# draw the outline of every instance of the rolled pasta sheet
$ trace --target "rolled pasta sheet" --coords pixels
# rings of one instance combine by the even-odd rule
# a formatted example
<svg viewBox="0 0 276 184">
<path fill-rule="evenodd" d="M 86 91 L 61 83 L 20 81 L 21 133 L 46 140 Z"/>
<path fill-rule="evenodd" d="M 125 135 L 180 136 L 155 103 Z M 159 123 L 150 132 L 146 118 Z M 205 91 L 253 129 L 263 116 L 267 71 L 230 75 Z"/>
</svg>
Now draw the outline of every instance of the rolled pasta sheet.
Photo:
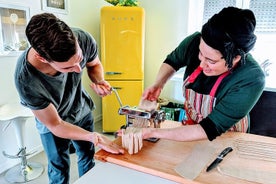
<svg viewBox="0 0 276 184">
<path fill-rule="evenodd" d="M 141 128 L 133 127 L 127 127 L 127 129 L 126 130 L 122 130 L 122 146 L 127 150 L 129 154 L 134 154 L 138 153 L 141 149 L 143 145 L 143 141 Z"/>
<path fill-rule="evenodd" d="M 122 129 L 122 147 L 127 149 L 128 147 L 128 142 L 127 144 L 128 139 L 124 136 L 126 136 L 126 130 L 124 129 Z"/>
<path fill-rule="evenodd" d="M 138 153 L 139 149 L 139 140 L 135 131 L 133 134 L 133 139 L 134 140 L 133 143 L 134 141 L 133 149 L 134 147 L 133 152 L 134 154 Z"/>
<path fill-rule="evenodd" d="M 143 140 L 141 128 L 138 133 L 139 141 L 139 150 L 141 150 L 143 146 Z"/>
<path fill-rule="evenodd" d="M 134 136 L 136 145 L 135 146 L 135 152 L 133 153 L 138 153 L 138 151 L 140 151 L 142 147 L 143 144 L 142 139 L 142 132 L 140 128 L 134 128 Z"/>
<path fill-rule="evenodd" d="M 132 132 L 129 132 L 128 135 L 129 135 L 128 138 L 129 142 L 128 140 L 129 143 L 128 148 L 128 152 L 129 154 L 133 154 L 134 148 L 134 143 L 135 145 L 134 140 L 134 136 Z"/>
<path fill-rule="evenodd" d="M 133 127 L 139 127 L 144 128 L 148 127 L 149 123 L 148 119 L 136 117 L 137 118 L 133 119 Z"/>
</svg>

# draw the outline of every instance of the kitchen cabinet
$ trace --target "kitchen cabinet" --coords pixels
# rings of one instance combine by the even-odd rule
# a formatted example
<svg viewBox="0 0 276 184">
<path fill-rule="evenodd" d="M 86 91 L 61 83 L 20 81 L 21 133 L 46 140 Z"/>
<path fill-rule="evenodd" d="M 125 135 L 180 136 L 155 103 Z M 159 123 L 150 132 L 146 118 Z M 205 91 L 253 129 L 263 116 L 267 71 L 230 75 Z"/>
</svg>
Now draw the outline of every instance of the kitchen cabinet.
<svg viewBox="0 0 276 184">
<path fill-rule="evenodd" d="M 140 99 L 143 91 L 144 81 L 144 48 L 145 16 L 144 9 L 140 7 L 128 7 L 106 6 L 101 9 L 101 59 L 105 73 L 104 77 L 117 91 L 122 101 L 123 105 L 135 106 L 138 105 Z M 119 103 L 116 98 L 115 93 L 102 99 L 103 132 L 116 132 L 126 121 L 124 116 L 118 114 L 119 107 Z"/>
</svg>

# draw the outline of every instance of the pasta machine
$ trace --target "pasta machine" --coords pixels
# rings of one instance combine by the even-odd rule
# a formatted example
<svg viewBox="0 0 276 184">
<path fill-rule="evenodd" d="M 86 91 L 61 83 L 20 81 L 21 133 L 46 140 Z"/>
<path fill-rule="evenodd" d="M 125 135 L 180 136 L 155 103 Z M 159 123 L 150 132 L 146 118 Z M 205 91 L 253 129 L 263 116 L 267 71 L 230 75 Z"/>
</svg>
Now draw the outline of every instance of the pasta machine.
<svg viewBox="0 0 276 184">
<path fill-rule="evenodd" d="M 163 110 L 154 110 L 148 111 L 135 107 L 131 107 L 127 105 L 125 106 L 123 106 L 120 98 L 115 88 L 112 88 L 112 92 L 113 90 L 115 94 L 120 105 L 118 112 L 119 115 L 125 115 L 126 117 L 126 124 L 120 128 L 124 128 L 132 126 L 143 127 L 149 127 L 160 128 L 160 126 L 161 122 L 165 121 L 166 114 L 165 113 Z M 136 126 L 138 125 L 133 122 L 138 121 L 145 123 L 142 125 L 144 126 Z M 155 138 L 150 138 L 146 140 L 148 140 L 152 142 L 155 142 L 159 139 Z"/>
<path fill-rule="evenodd" d="M 165 112 L 162 110 L 154 110 L 149 112 L 135 107 L 123 106 L 124 107 L 120 107 L 118 113 L 121 115 L 125 115 L 126 117 L 126 126 L 134 126 L 133 123 L 134 119 L 141 119 L 148 120 L 149 124 L 146 126 L 149 127 L 160 128 L 160 123 L 164 121 L 165 119 Z"/>
<path fill-rule="evenodd" d="M 127 106 L 124 106 L 119 108 L 119 112 L 117 112 L 121 115 L 125 115 L 126 117 L 126 125 L 121 127 L 121 128 L 125 128 L 131 126 L 138 127 L 149 127 L 160 128 L 160 124 L 165 120 L 165 112 L 162 110 L 154 110 L 150 112 L 145 111 L 140 109 Z M 158 138 L 152 137 L 145 140 L 152 142 L 156 142 L 160 139 Z M 135 121 L 142 122 L 142 126 L 141 125 L 141 124 L 134 123 Z"/>
</svg>

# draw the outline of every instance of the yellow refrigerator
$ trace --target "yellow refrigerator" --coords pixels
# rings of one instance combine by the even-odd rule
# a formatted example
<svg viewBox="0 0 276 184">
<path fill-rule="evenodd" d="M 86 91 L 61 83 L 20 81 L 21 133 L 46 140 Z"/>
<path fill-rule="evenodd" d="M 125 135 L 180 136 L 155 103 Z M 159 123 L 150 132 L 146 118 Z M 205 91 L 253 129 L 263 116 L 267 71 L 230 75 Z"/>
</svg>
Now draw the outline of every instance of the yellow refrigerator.
<svg viewBox="0 0 276 184">
<path fill-rule="evenodd" d="M 137 106 L 141 97 L 144 87 L 144 49 L 145 27 L 145 13 L 143 7 L 128 7 L 106 6 L 101 9 L 100 29 L 101 31 L 101 59 L 105 73 L 105 79 L 110 83 L 112 87 L 116 89 L 122 101 L 122 105 Z M 107 96 L 102 99 L 102 122 L 103 132 L 116 132 L 121 126 L 126 124 L 126 117 L 117 113 L 120 107 L 120 105 L 114 93 L 108 96 Z"/>
</svg>

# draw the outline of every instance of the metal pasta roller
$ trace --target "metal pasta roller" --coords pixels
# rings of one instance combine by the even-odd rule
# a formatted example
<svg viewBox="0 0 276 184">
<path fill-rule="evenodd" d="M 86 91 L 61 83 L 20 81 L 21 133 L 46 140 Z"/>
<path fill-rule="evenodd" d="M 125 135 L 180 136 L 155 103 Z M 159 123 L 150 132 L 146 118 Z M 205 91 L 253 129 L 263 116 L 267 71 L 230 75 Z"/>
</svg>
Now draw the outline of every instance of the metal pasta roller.
<svg viewBox="0 0 276 184">
<path fill-rule="evenodd" d="M 152 123 L 154 128 L 160 128 L 160 123 L 164 121 L 165 119 L 165 112 L 162 110 L 154 110 L 150 112 L 145 111 L 134 107 L 124 106 L 122 107 L 120 107 L 118 113 L 121 115 L 126 115 L 126 126 L 135 126 L 134 121 L 135 120 L 143 119 L 149 122 L 147 127 L 152 127 Z"/>
<path fill-rule="evenodd" d="M 112 92 L 113 90 L 115 94 L 120 105 L 118 112 L 121 115 L 125 115 L 126 117 L 126 122 L 125 126 L 120 127 L 123 128 L 124 128 L 132 126 L 137 127 L 149 127 L 160 128 L 160 124 L 164 121 L 166 116 L 164 111 L 162 110 L 156 110 L 148 111 L 140 109 L 135 107 L 131 107 L 127 105 L 125 106 L 123 106 L 120 98 L 116 89 L 117 88 L 111 88 Z M 146 140 L 148 140 L 152 142 L 155 142 L 159 140 L 158 138 L 150 138 Z M 141 124 L 139 124 L 140 121 Z"/>
<path fill-rule="evenodd" d="M 119 114 L 121 115 L 125 115 L 126 117 L 126 125 L 125 127 L 133 126 L 134 127 L 152 127 L 152 123 L 154 128 L 160 128 L 160 126 L 161 122 L 165 121 L 165 117 L 166 117 L 165 113 L 163 110 L 157 111 L 159 110 L 155 110 L 150 112 L 144 111 L 140 109 L 134 108 L 128 106 L 124 106 L 119 108 Z M 153 137 L 146 139 L 151 142 L 156 142 L 160 139 L 158 138 Z M 141 123 L 142 121 L 142 125 L 138 123 L 137 125 L 137 121 Z"/>
</svg>

